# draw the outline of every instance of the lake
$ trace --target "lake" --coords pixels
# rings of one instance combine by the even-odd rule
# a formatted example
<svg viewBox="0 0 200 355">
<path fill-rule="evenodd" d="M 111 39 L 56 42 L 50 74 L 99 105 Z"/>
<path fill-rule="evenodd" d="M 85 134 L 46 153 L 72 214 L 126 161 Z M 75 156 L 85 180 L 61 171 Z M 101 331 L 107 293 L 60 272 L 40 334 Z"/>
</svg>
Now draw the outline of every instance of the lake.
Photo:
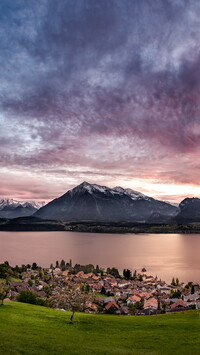
<svg viewBox="0 0 200 355">
<path fill-rule="evenodd" d="M 170 282 L 173 276 L 184 282 L 193 281 L 200 283 L 200 234 L 109 234 L 66 232 L 54 231 L 56 232 L 0 232 L 0 263 L 8 260 L 12 266 L 35 262 L 39 265 L 45 267 L 49 267 L 51 263 L 55 264 L 56 260 L 64 259 L 66 261 L 72 258 L 72 263 L 89 264 L 87 263 L 97 264 L 102 267 L 110 267 L 115 266 L 121 271 L 125 268 L 130 268 L 133 272 L 136 268 L 139 272 L 143 266 L 146 268 L 148 273 Z"/>
</svg>

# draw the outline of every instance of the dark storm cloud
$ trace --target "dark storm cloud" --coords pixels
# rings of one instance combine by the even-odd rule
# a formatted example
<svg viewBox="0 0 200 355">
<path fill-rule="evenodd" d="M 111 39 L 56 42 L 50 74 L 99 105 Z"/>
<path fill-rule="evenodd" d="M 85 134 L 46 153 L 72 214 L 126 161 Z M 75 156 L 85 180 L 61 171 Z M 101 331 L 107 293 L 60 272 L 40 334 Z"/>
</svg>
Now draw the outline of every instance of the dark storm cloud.
<svg viewBox="0 0 200 355">
<path fill-rule="evenodd" d="M 175 155 L 190 154 L 195 159 L 200 140 L 199 105 L 200 83 L 200 48 L 199 44 L 200 28 L 200 2 L 193 0 L 60 0 L 43 0 L 36 2 L 2 0 L 0 4 L 0 44 L 1 48 L 0 63 L 0 141 L 2 149 L 0 157 L 1 166 L 36 166 L 40 168 L 49 165 L 54 171 L 65 171 L 66 164 L 70 166 L 96 169 L 114 169 L 120 164 L 128 175 L 130 162 L 136 165 L 153 160 L 157 166 L 163 159 L 171 154 L 170 171 L 174 171 L 176 163 Z"/>
</svg>

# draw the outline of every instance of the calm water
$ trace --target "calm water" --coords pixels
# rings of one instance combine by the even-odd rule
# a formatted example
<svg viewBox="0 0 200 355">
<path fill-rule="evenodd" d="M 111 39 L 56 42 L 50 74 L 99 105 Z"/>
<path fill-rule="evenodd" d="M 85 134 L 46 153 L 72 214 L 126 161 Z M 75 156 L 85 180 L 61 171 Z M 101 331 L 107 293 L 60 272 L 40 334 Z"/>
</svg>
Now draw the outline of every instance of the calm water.
<svg viewBox="0 0 200 355">
<path fill-rule="evenodd" d="M 68 262 L 71 257 L 73 264 L 78 263 L 84 264 L 88 263 L 97 264 L 103 267 L 116 266 L 121 272 L 124 268 L 137 269 L 138 271 L 145 266 L 149 274 L 156 275 L 167 281 L 171 281 L 173 275 L 183 281 L 191 281 L 200 282 L 200 234 L 196 235 L 176 234 L 142 234 L 137 235 L 131 234 L 105 234 L 66 232 L 0 232 L 0 263 L 8 260 L 11 265 L 19 265 L 35 262 L 44 267 L 48 267 L 57 260 L 63 259 Z"/>
</svg>

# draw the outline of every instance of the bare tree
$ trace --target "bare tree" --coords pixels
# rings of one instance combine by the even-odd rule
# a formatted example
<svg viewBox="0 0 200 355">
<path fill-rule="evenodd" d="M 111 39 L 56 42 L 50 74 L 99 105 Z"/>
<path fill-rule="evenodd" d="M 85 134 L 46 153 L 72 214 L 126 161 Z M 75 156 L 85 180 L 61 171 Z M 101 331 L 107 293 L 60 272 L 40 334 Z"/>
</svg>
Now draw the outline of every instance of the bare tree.
<svg viewBox="0 0 200 355">
<path fill-rule="evenodd" d="M 0 295 L 1 305 L 3 305 L 3 302 L 6 297 L 8 293 L 8 289 L 9 290 L 5 283 L 5 282 L 0 280 Z"/>
<path fill-rule="evenodd" d="M 55 296 L 53 300 L 53 305 L 54 307 L 63 309 L 68 310 L 72 312 L 70 319 L 70 323 L 73 323 L 74 316 L 75 312 L 83 312 L 86 310 L 87 306 L 88 303 L 91 302 L 91 296 L 81 290 L 80 286 L 72 287 L 71 285 L 61 292 L 59 296 Z"/>
</svg>

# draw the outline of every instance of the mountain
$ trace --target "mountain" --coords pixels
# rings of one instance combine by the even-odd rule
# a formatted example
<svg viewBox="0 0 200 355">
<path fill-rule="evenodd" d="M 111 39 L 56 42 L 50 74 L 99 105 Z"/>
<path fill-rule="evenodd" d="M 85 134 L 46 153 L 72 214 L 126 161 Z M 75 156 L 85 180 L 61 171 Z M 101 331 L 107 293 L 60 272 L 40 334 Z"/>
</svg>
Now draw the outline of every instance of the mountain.
<svg viewBox="0 0 200 355">
<path fill-rule="evenodd" d="M 186 198 L 180 203 L 178 208 L 177 213 L 174 218 L 175 222 L 181 224 L 191 223 L 196 222 L 200 222 L 200 199 L 198 198 L 193 198 Z"/>
<path fill-rule="evenodd" d="M 94 184 L 84 182 L 71 190 L 70 190 L 61 197 L 57 198 L 38 210 L 34 215 L 43 219 L 51 219 L 65 221 L 77 221 L 110 222 L 147 222 L 151 223 L 151 216 L 154 217 L 155 213 L 162 215 L 164 215 L 166 220 L 175 215 L 177 208 L 174 206 L 168 203 L 156 200 L 141 193 L 130 189 L 124 189 L 120 187 L 111 188 Z"/>
<path fill-rule="evenodd" d="M 40 208 L 44 206 L 44 202 L 38 202 L 32 201 L 30 202 L 18 201 L 11 199 L 0 199 L 0 218 L 13 218 L 20 217 L 29 216 L 33 214 Z"/>
</svg>

